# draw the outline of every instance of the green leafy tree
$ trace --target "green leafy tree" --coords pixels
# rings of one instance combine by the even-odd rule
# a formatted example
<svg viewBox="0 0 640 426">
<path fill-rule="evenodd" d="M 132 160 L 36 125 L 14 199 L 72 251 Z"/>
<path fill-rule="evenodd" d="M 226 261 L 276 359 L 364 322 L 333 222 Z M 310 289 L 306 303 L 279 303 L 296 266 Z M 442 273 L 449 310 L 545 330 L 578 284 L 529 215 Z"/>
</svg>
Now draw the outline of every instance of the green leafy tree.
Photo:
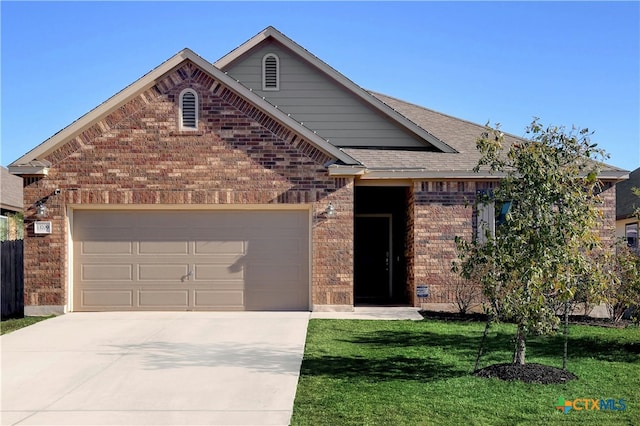
<svg viewBox="0 0 640 426">
<path fill-rule="evenodd" d="M 603 294 L 597 289 L 606 285 L 605 271 L 594 261 L 594 254 L 602 247 L 597 229 L 603 214 L 599 208 L 599 161 L 605 154 L 590 141 L 591 134 L 587 129 L 566 131 L 563 127 L 543 127 L 536 118 L 527 129 L 528 139 L 509 144 L 497 125 L 494 129 L 489 126 L 476 143 L 482 157 L 474 170 L 487 169 L 501 177 L 499 186 L 490 194 L 479 195 L 475 203 L 485 204 L 492 202 L 497 206 L 510 201 L 511 207 L 505 221 L 497 226 L 493 235 L 487 231 L 485 237 L 467 241 L 457 237 L 458 261 L 454 263 L 454 270 L 467 278 L 474 277 L 480 280 L 484 294 L 490 302 L 491 315 L 496 319 L 509 319 L 517 324 L 513 363 L 525 364 L 527 335 L 553 333 L 559 325 L 557 307 L 571 300 L 577 291 L 587 291 L 591 294 Z"/>
</svg>

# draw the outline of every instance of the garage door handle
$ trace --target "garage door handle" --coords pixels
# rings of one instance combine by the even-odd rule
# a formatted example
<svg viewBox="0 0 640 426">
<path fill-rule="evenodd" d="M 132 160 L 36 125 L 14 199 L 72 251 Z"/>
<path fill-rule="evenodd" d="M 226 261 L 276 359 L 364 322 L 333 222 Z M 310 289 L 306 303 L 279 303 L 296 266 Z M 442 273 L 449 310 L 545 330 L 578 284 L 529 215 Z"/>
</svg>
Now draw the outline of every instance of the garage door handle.
<svg viewBox="0 0 640 426">
<path fill-rule="evenodd" d="M 193 277 L 193 271 L 190 270 L 187 274 L 182 276 L 181 278 L 181 282 L 184 282 L 186 278 L 188 280 L 192 275 Z"/>
</svg>

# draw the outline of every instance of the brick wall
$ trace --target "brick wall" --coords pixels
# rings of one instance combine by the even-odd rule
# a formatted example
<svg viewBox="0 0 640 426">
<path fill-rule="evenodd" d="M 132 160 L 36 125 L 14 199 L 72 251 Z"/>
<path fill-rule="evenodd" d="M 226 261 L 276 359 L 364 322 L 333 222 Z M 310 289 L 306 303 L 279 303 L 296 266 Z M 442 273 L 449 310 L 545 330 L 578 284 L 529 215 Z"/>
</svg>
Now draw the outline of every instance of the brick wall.
<svg viewBox="0 0 640 426">
<path fill-rule="evenodd" d="M 477 226 L 473 205 L 477 190 L 484 190 L 496 187 L 497 181 L 425 181 L 414 183 L 411 198 L 413 202 L 408 219 L 408 237 L 409 241 L 407 254 L 409 275 L 408 286 L 414 297 L 414 306 L 420 306 L 420 300 L 415 297 L 415 285 L 426 285 L 430 287 L 430 297 L 424 302 L 431 303 L 455 303 L 455 286 L 459 278 L 450 271 L 452 262 L 456 257 L 455 237 L 460 236 L 470 241 Z M 609 183 L 605 183 L 601 194 L 603 218 L 599 230 L 604 247 L 608 249 L 614 241 L 615 227 L 615 188 Z"/>
<path fill-rule="evenodd" d="M 414 182 L 413 195 L 414 202 L 411 234 L 414 242 L 412 259 L 413 281 L 410 285 L 412 290 L 414 306 L 419 306 L 420 300 L 415 297 L 415 285 L 428 285 L 430 289 L 430 297 L 424 302 L 433 303 L 451 303 L 455 301 L 455 287 L 458 277 L 451 272 L 452 263 L 456 258 L 455 236 L 459 236 L 471 240 L 475 221 L 473 205 L 475 198 L 476 190 L 492 186 L 494 182 L 482 182 L 447 180 Z"/>
<path fill-rule="evenodd" d="M 331 200 L 338 214 L 327 221 L 315 220 L 312 228 L 313 260 L 313 303 L 352 304 L 353 204 L 353 179 L 330 179 L 324 165 L 330 158 L 297 134 L 266 115 L 188 61 L 158 81 L 156 85 L 139 94 L 47 156 L 52 165 L 48 176 L 25 187 L 24 191 L 27 228 L 28 232 L 25 244 L 25 304 L 30 305 L 62 305 L 66 303 L 67 253 L 66 205 L 113 204 L 151 207 L 158 205 L 275 204 L 312 204 L 314 211 L 323 211 Z M 180 131 L 178 120 L 178 94 L 188 86 L 199 94 L 199 127 L 197 131 Z M 54 231 L 50 236 L 33 235 L 34 203 L 57 188 L 61 188 L 61 194 L 51 196 L 46 203 Z"/>
</svg>

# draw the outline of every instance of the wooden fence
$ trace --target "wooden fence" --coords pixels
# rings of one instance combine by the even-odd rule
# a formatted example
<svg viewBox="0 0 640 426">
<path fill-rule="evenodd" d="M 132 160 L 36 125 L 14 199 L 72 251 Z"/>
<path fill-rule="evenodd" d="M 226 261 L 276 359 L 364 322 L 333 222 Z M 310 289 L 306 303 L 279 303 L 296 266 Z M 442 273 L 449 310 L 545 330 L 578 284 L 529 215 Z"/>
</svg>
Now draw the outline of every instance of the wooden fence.
<svg viewBox="0 0 640 426">
<path fill-rule="evenodd" d="M 24 315 L 24 279 L 23 256 L 24 240 L 14 240 L 12 241 L 2 241 L 0 250 L 1 264 L 0 268 L 1 290 L 1 297 L 0 301 L 1 309 L 1 316 L 2 320 L 10 318 L 22 318 Z"/>
</svg>

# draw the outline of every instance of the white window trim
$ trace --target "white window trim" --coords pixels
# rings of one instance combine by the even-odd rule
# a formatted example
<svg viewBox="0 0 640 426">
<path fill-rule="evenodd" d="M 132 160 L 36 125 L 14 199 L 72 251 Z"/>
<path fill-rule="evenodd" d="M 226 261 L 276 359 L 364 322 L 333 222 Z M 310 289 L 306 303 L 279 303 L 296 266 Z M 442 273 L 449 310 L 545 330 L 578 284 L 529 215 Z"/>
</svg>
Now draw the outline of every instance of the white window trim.
<svg viewBox="0 0 640 426">
<path fill-rule="evenodd" d="M 199 98 L 197 93 L 194 89 L 187 88 L 182 90 L 179 96 L 179 118 L 180 130 L 185 131 L 197 131 L 199 122 Z M 186 93 L 190 93 L 194 95 L 195 99 L 195 127 L 188 126 L 184 126 L 183 105 L 183 98 Z"/>
<path fill-rule="evenodd" d="M 279 57 L 273 53 L 269 53 L 263 56 L 262 63 L 262 87 L 263 91 L 278 91 L 280 84 L 280 62 Z M 276 59 L 276 83 L 275 87 L 266 87 L 266 63 L 267 59 L 272 57 Z"/>
</svg>

